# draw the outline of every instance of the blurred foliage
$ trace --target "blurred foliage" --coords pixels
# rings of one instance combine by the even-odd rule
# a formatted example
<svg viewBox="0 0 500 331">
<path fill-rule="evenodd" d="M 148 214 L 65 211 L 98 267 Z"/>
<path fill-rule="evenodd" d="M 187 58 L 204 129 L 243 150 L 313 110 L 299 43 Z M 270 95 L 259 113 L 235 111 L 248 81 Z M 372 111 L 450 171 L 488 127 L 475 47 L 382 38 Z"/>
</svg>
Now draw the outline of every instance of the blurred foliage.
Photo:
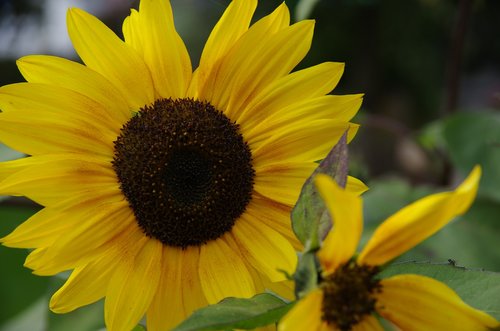
<svg viewBox="0 0 500 331">
<path fill-rule="evenodd" d="M 459 114 L 448 119 L 444 122 L 443 129 L 443 138 L 449 155 L 452 162 L 461 173 L 466 173 L 472 168 L 474 164 L 481 164 L 483 170 L 483 174 L 480 186 L 480 195 L 493 199 L 500 203 L 500 113 L 493 113 L 482 112 L 478 113 L 465 113 Z"/>
<path fill-rule="evenodd" d="M 44 294 L 49 282 L 48 278 L 32 276 L 28 269 L 23 267 L 24 261 L 27 254 L 27 250 L 14 249 L 0 246 L 0 261 L 2 261 L 2 274 L 0 284 L 0 315 L 0 325 L 33 303 Z M 34 213 L 35 209 L 10 206 L 0 206 L 0 236 L 4 236 L 12 231 L 18 225 Z"/>
</svg>

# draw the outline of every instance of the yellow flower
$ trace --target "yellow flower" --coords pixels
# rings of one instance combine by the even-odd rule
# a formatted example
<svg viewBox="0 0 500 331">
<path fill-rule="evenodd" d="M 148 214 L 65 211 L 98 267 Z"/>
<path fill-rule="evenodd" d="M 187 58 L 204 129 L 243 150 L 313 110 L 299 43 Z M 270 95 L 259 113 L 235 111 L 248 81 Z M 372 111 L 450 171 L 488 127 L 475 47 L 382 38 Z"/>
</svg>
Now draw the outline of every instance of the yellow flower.
<svg viewBox="0 0 500 331">
<path fill-rule="evenodd" d="M 278 331 L 353 330 L 383 330 L 374 313 L 390 321 L 401 330 L 486 330 L 500 325 L 494 318 L 465 304 L 455 292 L 444 284 L 428 277 L 410 274 L 399 275 L 384 279 L 376 278 L 379 267 L 405 252 L 436 232 L 456 216 L 462 214 L 468 209 L 476 194 L 481 171 L 478 165 L 463 183 L 454 191 L 430 195 L 409 205 L 390 217 L 380 225 L 359 255 L 355 255 L 362 231 L 362 202 L 360 196 L 341 189 L 329 176 L 317 175 L 315 182 L 334 222 L 334 228 L 327 236 L 322 247 L 317 254 L 322 268 L 320 285 L 298 302 L 279 324 Z"/>
<path fill-rule="evenodd" d="M 34 248 L 24 264 L 39 275 L 52 275 L 67 270 L 73 270 L 65 285 L 55 293 L 50 302 L 52 311 L 63 313 L 105 298 L 105 319 L 108 330 L 129 330 L 146 314 L 148 331 L 168 330 L 197 308 L 229 296 L 249 297 L 268 288 L 288 294 L 292 288 L 278 268 L 292 273 L 296 264 L 295 248 L 301 247 L 290 228 L 289 214 L 304 181 L 344 132 L 348 129 L 351 140 L 358 126 L 349 122 L 361 105 L 361 95 L 334 96 L 327 94 L 335 87 L 343 72 L 343 64 L 330 62 L 290 73 L 310 49 L 314 22 L 309 20 L 290 25 L 289 11 L 285 4 L 250 26 L 250 22 L 257 4 L 257 0 L 235 0 L 228 7 L 208 38 L 197 69 L 193 71 L 185 45 L 175 30 L 172 11 L 168 0 L 142 0 L 138 11 L 133 10 L 123 23 L 124 42 L 95 17 L 79 9 L 70 9 L 67 18 L 68 31 L 74 46 L 84 65 L 54 56 L 27 56 L 18 61 L 19 69 L 28 82 L 0 87 L 0 141 L 32 157 L 0 164 L 0 194 L 26 196 L 45 207 L 1 241 L 9 247 Z"/>
</svg>

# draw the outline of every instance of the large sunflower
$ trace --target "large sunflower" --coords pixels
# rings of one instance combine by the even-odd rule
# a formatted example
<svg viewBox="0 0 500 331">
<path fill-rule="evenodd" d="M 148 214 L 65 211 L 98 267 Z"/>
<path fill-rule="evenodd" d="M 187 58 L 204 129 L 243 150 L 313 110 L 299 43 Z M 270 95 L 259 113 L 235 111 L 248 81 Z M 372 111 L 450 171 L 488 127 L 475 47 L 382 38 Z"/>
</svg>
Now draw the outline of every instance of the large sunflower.
<svg viewBox="0 0 500 331">
<path fill-rule="evenodd" d="M 54 312 L 67 312 L 105 297 L 105 321 L 110 330 L 130 330 L 146 313 L 148 330 L 167 330 L 197 308 L 229 296 L 248 297 L 266 288 L 285 289 L 283 271 L 293 272 L 296 262 L 295 246 L 299 246 L 290 228 L 289 213 L 298 196 L 302 184 L 325 154 L 347 129 L 351 140 L 358 126 L 348 122 L 360 107 L 361 95 L 339 96 L 326 95 L 335 87 L 343 71 L 343 64 L 330 62 L 290 73 L 306 54 L 311 44 L 314 21 L 305 21 L 289 25 L 289 12 L 285 4 L 249 27 L 257 0 L 236 0 L 231 3 L 211 33 L 203 51 L 198 68 L 193 72 L 185 46 L 175 29 L 169 1 L 142 0 L 138 11 L 133 10 L 123 23 L 124 42 L 95 17 L 79 9 L 71 9 L 67 16 L 68 31 L 74 46 L 84 65 L 53 56 L 27 56 L 18 61 L 19 69 L 28 82 L 5 86 L 0 89 L 0 140 L 31 157 L 0 164 L 0 194 L 24 195 L 45 207 L 1 241 L 9 247 L 34 248 L 25 263 L 39 275 L 52 275 L 67 270 L 73 270 L 65 285 L 53 295 L 50 305 Z"/>
</svg>

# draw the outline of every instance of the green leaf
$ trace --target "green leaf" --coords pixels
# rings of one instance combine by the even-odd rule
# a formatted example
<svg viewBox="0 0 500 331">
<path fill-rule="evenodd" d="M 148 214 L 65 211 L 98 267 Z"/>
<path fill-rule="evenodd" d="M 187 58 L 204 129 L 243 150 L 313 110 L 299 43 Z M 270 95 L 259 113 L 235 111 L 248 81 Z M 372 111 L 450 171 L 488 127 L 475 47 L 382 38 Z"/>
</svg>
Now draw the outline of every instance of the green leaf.
<svg viewBox="0 0 500 331">
<path fill-rule="evenodd" d="M 500 163 L 500 114 L 496 113 L 485 113 L 463 113 L 452 117 L 445 122 L 443 134 L 449 153 L 453 163 L 463 174 L 467 174 L 475 164 L 481 164 L 483 171 L 479 189 L 479 195 L 487 196 L 500 202 L 500 173 L 499 169 Z"/>
<path fill-rule="evenodd" d="M 277 322 L 280 318 L 286 314 L 293 304 L 288 303 L 277 297 L 268 293 L 261 293 L 249 299 L 233 298 L 227 298 L 216 304 L 205 307 L 196 311 L 187 319 L 175 328 L 174 331 L 200 331 L 217 330 L 240 329 L 253 329 Z"/>
<path fill-rule="evenodd" d="M 313 179 L 318 173 L 324 173 L 334 178 L 340 186 L 345 187 L 347 179 L 348 165 L 347 134 L 346 132 L 313 173 L 306 181 L 302 188 L 298 201 L 292 211 L 292 227 L 297 237 L 304 245 L 306 251 L 310 250 L 313 251 L 319 247 L 321 238 L 322 240 L 331 226 L 330 222 L 326 214 L 324 204 L 314 186 Z"/>
<path fill-rule="evenodd" d="M 478 309 L 483 310 L 497 319 L 500 319 L 500 273 L 478 270 L 468 269 L 464 267 L 457 266 L 453 260 L 446 264 L 417 263 L 413 262 L 407 263 L 393 264 L 387 268 L 380 274 L 383 279 L 398 274 L 417 274 L 427 276 L 443 282 L 449 286 L 468 304 Z"/>
<path fill-rule="evenodd" d="M 317 288 L 318 278 L 318 273 L 319 267 L 314 252 L 309 251 L 300 255 L 296 271 L 294 275 L 295 287 L 295 291 L 296 297 L 301 298 L 303 297 L 313 289 Z"/>
<path fill-rule="evenodd" d="M 31 271 L 23 266 L 28 251 L 24 249 L 11 248 L 0 246 L 0 260 L 2 264 L 1 268 L 0 297 L 0 324 L 20 313 L 38 299 L 44 295 L 48 287 L 48 278 L 31 275 Z M 15 227 L 34 214 L 35 209 L 23 206 L 6 206 L 4 205 L 0 207 L 0 237 L 3 237 L 15 229 Z"/>
</svg>

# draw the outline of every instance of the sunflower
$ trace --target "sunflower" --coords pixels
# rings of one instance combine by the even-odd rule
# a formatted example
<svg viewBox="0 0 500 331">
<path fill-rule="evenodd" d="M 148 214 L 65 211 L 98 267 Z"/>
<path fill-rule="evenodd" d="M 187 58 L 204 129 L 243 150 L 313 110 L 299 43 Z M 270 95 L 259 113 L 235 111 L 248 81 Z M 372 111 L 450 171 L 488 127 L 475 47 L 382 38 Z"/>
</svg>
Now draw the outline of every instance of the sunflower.
<svg viewBox="0 0 500 331">
<path fill-rule="evenodd" d="M 335 223 L 333 230 L 329 233 L 317 255 L 322 269 L 319 286 L 298 302 L 279 324 L 278 331 L 329 330 L 383 330 L 374 313 L 378 314 L 402 330 L 486 330 L 500 325 L 493 317 L 464 303 L 454 291 L 444 284 L 431 278 L 419 275 L 403 274 L 384 279 L 377 277 L 380 266 L 400 255 L 433 234 L 449 222 L 454 217 L 463 213 L 468 209 L 476 194 L 481 171 L 478 165 L 463 183 L 453 192 L 445 192 L 428 196 L 402 209 L 390 217 L 380 225 L 359 255 L 354 256 L 362 233 L 362 202 L 358 195 L 343 190 L 328 176 L 319 174 L 316 178 L 316 185 Z"/>
<path fill-rule="evenodd" d="M 27 56 L 18 61 L 19 69 L 28 82 L 0 87 L 0 141 L 31 156 L 0 164 L 0 194 L 25 196 L 45 207 L 0 241 L 6 246 L 33 249 L 24 264 L 39 275 L 52 275 L 72 269 L 69 279 L 51 298 L 50 307 L 54 312 L 65 313 L 105 297 L 105 321 L 109 330 L 129 330 L 146 315 L 148 330 L 168 330 L 197 308 L 229 296 L 249 297 L 268 288 L 286 294 L 292 290 L 282 271 L 293 272 L 296 264 L 295 248 L 300 246 L 291 229 L 289 214 L 304 181 L 344 132 L 348 130 L 351 140 L 358 126 L 349 122 L 361 105 L 361 95 L 328 96 L 343 73 L 343 64 L 329 62 L 291 73 L 310 49 L 314 22 L 309 20 L 290 25 L 289 11 L 285 4 L 250 26 L 257 3 L 253 0 L 235 0 L 229 5 L 208 38 L 197 69 L 193 72 L 186 47 L 176 31 L 169 1 L 143 0 L 123 22 L 124 42 L 95 17 L 79 9 L 69 9 L 67 19 L 68 31 L 74 47 L 84 64 L 52 56 Z"/>
</svg>

